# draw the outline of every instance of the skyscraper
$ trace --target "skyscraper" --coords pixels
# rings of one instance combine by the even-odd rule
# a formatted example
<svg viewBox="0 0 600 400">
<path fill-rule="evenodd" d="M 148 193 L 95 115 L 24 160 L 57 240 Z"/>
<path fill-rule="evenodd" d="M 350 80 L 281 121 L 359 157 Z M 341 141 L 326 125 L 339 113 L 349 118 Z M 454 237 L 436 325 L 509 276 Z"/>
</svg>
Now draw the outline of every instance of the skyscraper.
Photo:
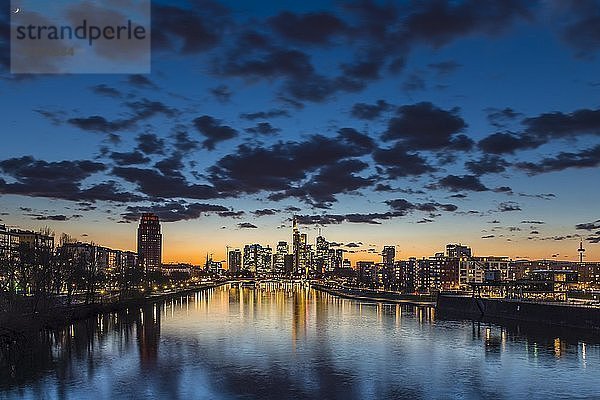
<svg viewBox="0 0 600 400">
<path fill-rule="evenodd" d="M 237 274 L 241 270 L 242 260 L 242 255 L 240 249 L 236 249 L 234 250 L 229 251 L 228 258 L 228 269 L 230 273 L 231 274 Z"/>
<path fill-rule="evenodd" d="M 395 259 L 395 246 L 385 246 L 383 247 L 382 256 L 382 261 L 385 266 L 393 266 Z"/>
<path fill-rule="evenodd" d="M 162 238 L 160 222 L 157 215 L 150 213 L 144 213 L 141 217 L 139 226 L 138 227 L 138 241 L 137 245 L 139 262 L 141 267 L 146 271 L 158 270 L 161 266 L 162 262 Z"/>
<path fill-rule="evenodd" d="M 285 274 L 285 257 L 289 252 L 289 247 L 287 242 L 283 241 L 279 241 L 279 242 L 276 248 L 276 252 L 273 256 L 273 267 L 275 273 L 280 274 Z"/>
</svg>

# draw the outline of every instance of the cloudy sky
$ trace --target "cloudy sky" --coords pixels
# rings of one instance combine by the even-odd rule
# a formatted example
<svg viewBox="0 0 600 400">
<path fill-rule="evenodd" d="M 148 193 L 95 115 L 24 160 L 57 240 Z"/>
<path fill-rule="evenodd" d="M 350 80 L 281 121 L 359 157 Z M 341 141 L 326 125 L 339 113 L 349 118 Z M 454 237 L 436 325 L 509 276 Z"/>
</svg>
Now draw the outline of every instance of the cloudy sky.
<svg viewBox="0 0 600 400">
<path fill-rule="evenodd" d="M 152 73 L 143 75 L 101 74 L 45 75 L 12 75 L 10 69 L 8 13 L 0 16 L 0 93 L 3 121 L 0 160 L 0 224 L 36 229 L 47 226 L 86 241 L 123 249 L 135 249 L 136 222 L 141 212 L 155 211 L 164 222 L 164 261 L 201 262 L 208 251 L 223 259 L 225 247 L 255 242 L 273 245 L 279 240 L 291 240 L 291 214 L 295 214 L 312 241 L 320 229 L 327 238 L 344 245 L 354 259 L 374 259 L 383 244 L 398 245 L 399 257 L 428 256 L 454 241 L 471 245 L 477 255 L 504 255 L 514 257 L 576 259 L 580 237 L 584 242 L 588 260 L 600 260 L 600 62 L 600 2 L 596 1 L 341 1 L 214 2 L 190 1 L 152 3 Z"/>
</svg>

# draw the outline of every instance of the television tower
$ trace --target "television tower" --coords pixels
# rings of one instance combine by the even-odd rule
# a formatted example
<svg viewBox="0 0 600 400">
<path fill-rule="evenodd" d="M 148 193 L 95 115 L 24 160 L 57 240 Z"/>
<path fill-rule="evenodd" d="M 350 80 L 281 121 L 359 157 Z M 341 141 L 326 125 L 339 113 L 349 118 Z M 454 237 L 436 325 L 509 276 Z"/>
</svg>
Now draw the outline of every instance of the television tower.
<svg viewBox="0 0 600 400">
<path fill-rule="evenodd" d="M 580 245 L 577 251 L 579 252 L 579 262 L 582 263 L 583 263 L 583 258 L 585 250 L 583 247 L 583 244 L 581 239 L 580 241 Z"/>
</svg>

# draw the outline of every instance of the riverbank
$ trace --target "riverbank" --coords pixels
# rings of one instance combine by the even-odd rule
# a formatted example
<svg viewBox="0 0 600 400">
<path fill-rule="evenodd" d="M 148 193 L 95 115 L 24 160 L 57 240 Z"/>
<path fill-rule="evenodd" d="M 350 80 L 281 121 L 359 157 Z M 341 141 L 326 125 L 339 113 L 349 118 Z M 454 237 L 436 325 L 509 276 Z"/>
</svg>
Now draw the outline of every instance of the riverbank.
<svg viewBox="0 0 600 400">
<path fill-rule="evenodd" d="M 435 306 L 436 303 L 434 295 L 419 295 L 403 294 L 396 292 L 351 288 L 336 286 L 335 287 L 318 284 L 311 284 L 311 287 L 317 290 L 344 298 L 366 301 L 401 303 L 422 306 Z"/>
<path fill-rule="evenodd" d="M 34 313 L 24 314 L 10 313 L 0 314 L 0 341 L 10 340 L 37 333 L 43 329 L 57 329 L 76 321 L 83 320 L 103 313 L 119 311 L 177 297 L 184 296 L 200 291 L 217 287 L 228 282 L 216 282 L 198 285 L 180 290 L 165 292 L 153 293 L 143 297 L 129 298 L 110 302 L 72 305 L 54 308 L 42 313 Z"/>
<path fill-rule="evenodd" d="M 488 319 L 509 320 L 582 329 L 600 330 L 600 308 L 596 307 L 566 303 L 555 303 L 526 301 L 522 300 L 479 298 L 470 296 L 463 296 L 440 294 L 437 299 L 436 310 L 439 316 L 443 314 L 472 319 Z"/>
</svg>

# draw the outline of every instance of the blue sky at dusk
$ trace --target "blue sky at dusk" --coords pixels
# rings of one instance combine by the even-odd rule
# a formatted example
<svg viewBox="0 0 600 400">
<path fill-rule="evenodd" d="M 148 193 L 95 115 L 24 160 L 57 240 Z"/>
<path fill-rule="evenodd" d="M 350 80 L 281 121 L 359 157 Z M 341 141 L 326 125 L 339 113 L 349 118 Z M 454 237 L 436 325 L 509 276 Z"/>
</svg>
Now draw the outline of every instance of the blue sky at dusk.
<svg viewBox="0 0 600 400">
<path fill-rule="evenodd" d="M 583 239 L 588 260 L 600 260 L 600 170 L 600 1 L 484 1 L 224 2 L 190 1 L 152 3 L 152 74 L 11 75 L 8 14 L 0 18 L 0 96 L 4 123 L 0 151 L 0 224 L 35 229 L 45 226 L 81 239 L 117 248 L 135 249 L 135 231 L 140 213 L 153 211 L 163 219 L 165 261 L 201 262 L 207 251 L 223 258 L 226 244 L 237 248 L 249 242 L 275 245 L 278 240 L 290 240 L 292 213 L 313 241 L 319 228 L 328 239 L 344 245 L 354 259 L 375 259 L 382 245 L 397 244 L 400 257 L 432 255 L 451 242 L 469 243 L 477 255 L 504 255 L 514 257 L 576 259 L 579 240 Z"/>
</svg>

